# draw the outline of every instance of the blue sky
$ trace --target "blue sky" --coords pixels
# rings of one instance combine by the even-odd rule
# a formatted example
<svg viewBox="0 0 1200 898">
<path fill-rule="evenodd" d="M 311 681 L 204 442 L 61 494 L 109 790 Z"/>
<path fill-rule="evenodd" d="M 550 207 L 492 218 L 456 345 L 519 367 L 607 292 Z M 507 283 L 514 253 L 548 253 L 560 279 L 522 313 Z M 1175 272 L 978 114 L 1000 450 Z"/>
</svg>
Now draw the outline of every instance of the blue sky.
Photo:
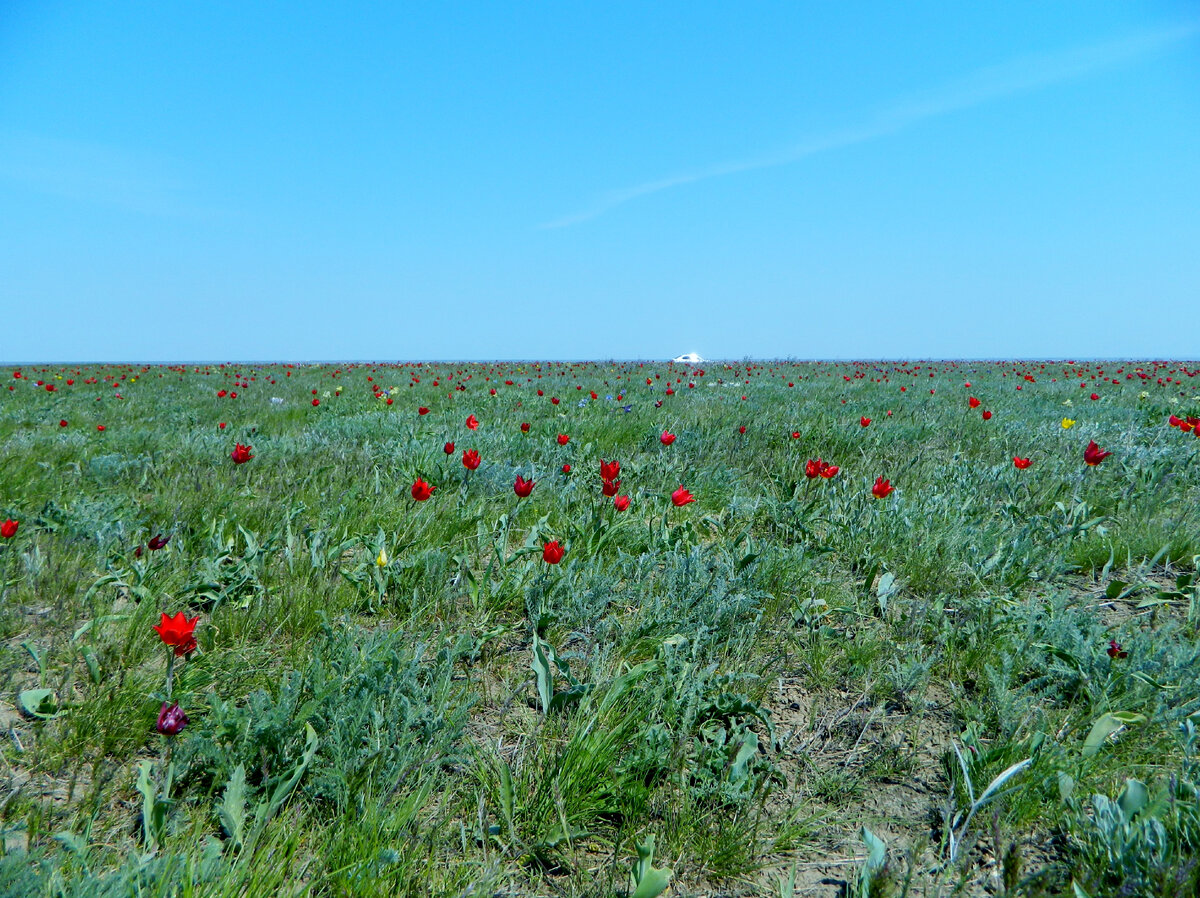
<svg viewBox="0 0 1200 898">
<path fill-rule="evenodd" d="M 8 3 L 0 3 L 0 360 L 662 358 L 695 349 L 708 357 L 1196 357 L 1200 314 L 1200 8 L 1186 2 L 479 4 Z"/>
</svg>

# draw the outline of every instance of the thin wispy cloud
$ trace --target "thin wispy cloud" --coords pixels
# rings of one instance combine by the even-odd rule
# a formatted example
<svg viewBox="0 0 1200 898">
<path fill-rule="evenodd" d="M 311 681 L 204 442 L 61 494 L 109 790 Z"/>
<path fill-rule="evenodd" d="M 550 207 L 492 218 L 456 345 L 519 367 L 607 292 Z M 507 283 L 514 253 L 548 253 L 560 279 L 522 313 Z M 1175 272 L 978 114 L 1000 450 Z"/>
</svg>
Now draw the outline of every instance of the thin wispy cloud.
<svg viewBox="0 0 1200 898">
<path fill-rule="evenodd" d="M 1036 56 L 1027 56 L 980 69 L 959 80 L 922 95 L 899 100 L 882 111 L 864 119 L 860 125 L 815 135 L 778 152 L 725 162 L 683 172 L 603 194 L 591 206 L 541 225 L 541 229 L 557 229 L 589 221 L 633 200 L 670 189 L 736 173 L 788 165 L 814 155 L 887 137 L 924 121 L 999 100 L 1094 74 L 1160 53 L 1200 34 L 1200 20 L 1172 27 L 1142 32 L 1122 39 Z"/>
</svg>

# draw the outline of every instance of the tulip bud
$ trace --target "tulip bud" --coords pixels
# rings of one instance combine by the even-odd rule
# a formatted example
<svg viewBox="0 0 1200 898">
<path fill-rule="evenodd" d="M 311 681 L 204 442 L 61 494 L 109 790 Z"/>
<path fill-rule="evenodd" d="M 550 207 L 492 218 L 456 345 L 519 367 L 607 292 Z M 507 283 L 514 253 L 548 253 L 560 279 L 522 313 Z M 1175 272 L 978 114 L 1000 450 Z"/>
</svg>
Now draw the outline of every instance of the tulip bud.
<svg viewBox="0 0 1200 898">
<path fill-rule="evenodd" d="M 157 720 L 156 728 L 159 733 L 170 736 L 176 735 L 182 731 L 189 721 L 186 714 L 176 702 L 169 706 L 164 702 L 161 707 L 160 713 Z"/>
</svg>

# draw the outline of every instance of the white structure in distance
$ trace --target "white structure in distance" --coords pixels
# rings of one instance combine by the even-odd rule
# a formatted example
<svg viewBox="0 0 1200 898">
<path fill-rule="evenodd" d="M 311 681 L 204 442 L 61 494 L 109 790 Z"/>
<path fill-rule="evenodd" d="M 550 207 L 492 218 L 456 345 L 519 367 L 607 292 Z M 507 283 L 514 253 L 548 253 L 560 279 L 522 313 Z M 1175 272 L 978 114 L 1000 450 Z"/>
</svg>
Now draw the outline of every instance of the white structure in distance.
<svg viewBox="0 0 1200 898">
<path fill-rule="evenodd" d="M 691 365 L 695 365 L 707 361 L 696 352 L 690 352 L 672 359 L 672 363 Z"/>
</svg>

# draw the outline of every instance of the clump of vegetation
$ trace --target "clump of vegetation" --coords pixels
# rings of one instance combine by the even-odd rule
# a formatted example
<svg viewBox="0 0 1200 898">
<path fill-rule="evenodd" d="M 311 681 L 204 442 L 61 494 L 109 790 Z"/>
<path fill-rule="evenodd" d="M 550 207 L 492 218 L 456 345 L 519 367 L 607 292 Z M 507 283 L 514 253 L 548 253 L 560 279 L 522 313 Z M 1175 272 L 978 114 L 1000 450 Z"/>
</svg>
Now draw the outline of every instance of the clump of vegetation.
<svg viewBox="0 0 1200 898">
<path fill-rule="evenodd" d="M 1089 366 L 1052 364 L 619 364 L 39 367 L 20 368 L 0 402 L 0 894 L 62 896 L 613 894 L 650 898 L 665 893 L 884 895 L 1193 895 L 1199 890 L 1200 550 L 1196 372 L 1185 365 L 1131 362 Z M 1080 381 L 1098 398 L 1079 402 Z"/>
</svg>

